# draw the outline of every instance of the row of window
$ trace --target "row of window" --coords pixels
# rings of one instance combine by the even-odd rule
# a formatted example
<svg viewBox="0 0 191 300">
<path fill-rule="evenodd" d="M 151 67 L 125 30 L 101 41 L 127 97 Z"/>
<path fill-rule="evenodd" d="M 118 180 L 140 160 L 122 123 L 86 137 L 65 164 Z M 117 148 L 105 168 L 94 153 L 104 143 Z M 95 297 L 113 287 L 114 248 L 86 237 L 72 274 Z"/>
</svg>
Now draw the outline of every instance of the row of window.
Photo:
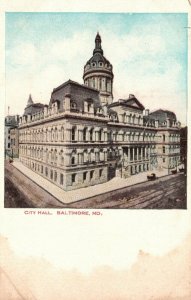
<svg viewBox="0 0 191 300">
<path fill-rule="evenodd" d="M 180 135 L 178 134 L 170 134 L 169 137 L 169 142 L 179 142 L 180 140 Z M 168 139 L 164 133 L 162 136 L 163 143 L 164 141 L 165 143 L 167 139 Z"/>
<path fill-rule="evenodd" d="M 179 153 L 180 151 L 180 146 L 176 145 L 172 146 L 171 146 L 168 148 L 167 149 L 164 145 L 162 149 L 163 149 L 163 153 L 166 153 L 166 149 L 167 151 L 168 149 L 169 153 Z"/>
<path fill-rule="evenodd" d="M 78 129 L 77 126 L 73 126 L 70 132 L 70 141 L 75 142 L 81 141 L 98 142 L 109 141 L 109 142 L 113 141 L 117 142 L 124 141 L 130 142 L 135 141 L 143 141 L 154 142 L 156 137 L 155 133 L 149 133 L 125 132 L 121 130 L 119 132 L 113 131 L 108 132 L 104 131 L 101 127 L 98 131 L 93 128 L 84 127 L 82 131 Z M 33 142 L 59 142 L 65 141 L 65 131 L 63 126 L 59 131 L 57 127 L 50 130 L 47 129 L 43 130 L 43 129 L 20 132 L 20 142 L 26 142 L 28 141 Z"/>
<path fill-rule="evenodd" d="M 67 155 L 62 151 L 64 150 L 58 151 L 55 149 L 47 149 L 31 147 L 24 146 L 20 146 L 20 156 L 26 156 L 40 160 L 46 163 L 61 166 L 65 166 L 85 164 L 94 163 L 102 163 L 109 160 L 117 159 L 121 154 L 120 150 L 116 148 L 116 149 L 109 148 L 106 152 L 102 149 L 98 150 L 99 149 L 94 149 L 88 150 L 86 149 L 82 152 L 78 153 L 75 150 L 71 153 Z M 124 156 L 130 158 L 130 161 L 148 159 L 149 155 L 155 154 L 156 149 L 153 147 L 148 148 L 134 147 L 135 148 L 126 149 L 124 152 Z"/>
<path fill-rule="evenodd" d="M 50 168 L 46 166 L 39 164 L 35 162 L 30 162 L 26 160 L 22 160 L 22 162 L 36 172 L 38 172 L 54 182 L 60 184 L 60 185 L 64 185 L 64 174 Z M 100 180 L 102 178 L 103 174 L 103 169 L 100 169 L 96 171 L 95 170 L 87 171 L 82 172 L 82 174 L 83 182 L 87 182 L 85 181 L 89 180 L 91 181 L 95 179 L 96 172 Z M 80 173 L 75 173 L 66 176 L 71 176 L 71 182 L 72 184 L 77 183 L 77 175 Z"/>
<path fill-rule="evenodd" d="M 30 152 L 25 149 L 20 150 L 20 154 L 26 156 L 34 158 L 50 164 L 58 165 L 62 166 L 67 165 L 75 165 L 91 163 L 96 162 L 102 162 L 107 161 L 107 153 L 105 152 L 95 152 L 95 153 L 92 151 L 89 153 L 86 151 L 83 152 L 85 153 L 71 154 L 67 160 L 68 161 L 65 161 L 64 156 L 62 152 L 58 154 L 57 155 L 57 151 L 53 151 L 49 152 L 47 151 L 43 153 L 43 151 L 41 150 L 36 149 L 31 151 Z"/>
<path fill-rule="evenodd" d="M 102 77 L 96 78 L 98 77 L 91 77 L 93 78 L 88 78 L 85 82 L 86 85 L 90 86 L 99 90 L 104 91 L 112 92 L 112 83 L 111 79 L 101 78 Z"/>
</svg>

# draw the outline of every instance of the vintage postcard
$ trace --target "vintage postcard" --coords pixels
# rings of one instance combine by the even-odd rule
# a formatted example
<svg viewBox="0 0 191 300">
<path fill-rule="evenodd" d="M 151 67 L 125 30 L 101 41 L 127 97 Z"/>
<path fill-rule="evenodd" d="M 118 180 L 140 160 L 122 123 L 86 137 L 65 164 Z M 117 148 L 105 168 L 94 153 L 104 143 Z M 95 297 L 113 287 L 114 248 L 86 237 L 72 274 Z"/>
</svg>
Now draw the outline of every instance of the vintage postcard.
<svg viewBox="0 0 191 300">
<path fill-rule="evenodd" d="M 50 300 L 59 299 L 155 299 L 186 300 L 191 298 L 190 273 L 191 228 L 189 212 L 189 129 L 189 91 L 190 40 L 191 30 L 189 11 L 191 5 L 189 1 L 174 1 L 170 3 L 136 0 L 133 5 L 130 1 L 95 1 L 91 4 L 87 1 L 55 2 L 48 0 L 39 6 L 36 0 L 27 5 L 20 1 L 14 6 L 8 2 L 4 4 L 2 16 L 2 71 L 2 94 L 4 101 L 2 108 L 2 144 L 4 172 L 2 179 L 2 190 L 1 213 L 3 224 L 1 233 L 2 257 L 1 261 L 2 299 L 46 299 Z"/>
<path fill-rule="evenodd" d="M 187 150 L 187 97 L 188 15 L 184 13 L 87 13 L 22 12 L 6 12 L 5 17 L 6 92 L 5 143 L 5 207 L 60 207 L 85 208 L 186 208 Z M 12 101 L 17 88 L 17 100 Z"/>
</svg>

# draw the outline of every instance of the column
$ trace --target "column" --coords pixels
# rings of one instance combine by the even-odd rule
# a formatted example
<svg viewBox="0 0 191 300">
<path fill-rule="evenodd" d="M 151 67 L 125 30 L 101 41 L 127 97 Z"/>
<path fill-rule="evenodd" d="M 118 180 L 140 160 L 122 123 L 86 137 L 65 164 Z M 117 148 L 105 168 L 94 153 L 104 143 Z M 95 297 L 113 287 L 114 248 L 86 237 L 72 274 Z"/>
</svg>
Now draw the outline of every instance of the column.
<svg viewBox="0 0 191 300">
<path fill-rule="evenodd" d="M 141 151 L 140 158 L 141 162 L 143 159 L 143 149 L 144 148 L 140 147 Z"/>
<path fill-rule="evenodd" d="M 66 131 L 65 137 L 66 135 L 65 139 L 67 142 L 71 141 L 71 127 L 70 129 L 69 124 L 67 124 Z"/>
<path fill-rule="evenodd" d="M 81 142 L 83 141 L 83 126 L 79 125 L 81 126 L 78 126 L 78 141 Z"/>
</svg>

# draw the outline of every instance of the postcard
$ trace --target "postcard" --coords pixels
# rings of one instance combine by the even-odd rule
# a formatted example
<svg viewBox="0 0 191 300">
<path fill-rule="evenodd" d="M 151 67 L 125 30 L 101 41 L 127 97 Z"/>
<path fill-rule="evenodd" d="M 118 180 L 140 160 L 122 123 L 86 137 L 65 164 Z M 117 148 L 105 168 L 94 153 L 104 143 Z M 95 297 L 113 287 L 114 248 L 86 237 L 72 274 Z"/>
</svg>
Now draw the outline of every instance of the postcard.
<svg viewBox="0 0 191 300">
<path fill-rule="evenodd" d="M 191 294 L 190 279 L 190 225 L 189 164 L 190 88 L 189 84 L 190 48 L 190 1 L 174 1 L 170 3 L 146 1 L 95 1 L 91 3 L 87 1 L 55 2 L 48 0 L 40 4 L 34 0 L 27 4 L 20 0 L 15 6 L 11 2 L 4 3 L 1 17 L 2 27 L 2 99 L 1 108 L 3 124 L 2 132 L 2 159 L 1 243 L 1 299 L 105 299 L 190 299 Z"/>
</svg>

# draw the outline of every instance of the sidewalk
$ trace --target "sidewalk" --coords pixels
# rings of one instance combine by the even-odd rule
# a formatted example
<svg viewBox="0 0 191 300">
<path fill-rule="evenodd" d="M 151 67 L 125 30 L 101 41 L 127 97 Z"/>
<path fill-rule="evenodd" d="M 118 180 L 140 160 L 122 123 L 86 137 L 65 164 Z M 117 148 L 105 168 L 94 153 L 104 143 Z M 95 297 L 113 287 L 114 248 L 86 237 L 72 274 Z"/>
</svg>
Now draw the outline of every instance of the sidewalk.
<svg viewBox="0 0 191 300">
<path fill-rule="evenodd" d="M 26 167 L 19 161 L 15 160 L 12 165 L 38 185 L 51 194 L 60 201 L 66 204 L 89 198 L 103 193 L 112 191 L 129 186 L 147 181 L 147 175 L 152 172 L 143 172 L 126 179 L 118 177 L 116 177 L 109 181 L 105 183 L 100 184 L 88 187 L 66 192 L 46 179 L 34 172 L 30 169 Z M 162 177 L 168 175 L 168 170 L 155 170 L 154 172 L 157 177 Z"/>
</svg>

